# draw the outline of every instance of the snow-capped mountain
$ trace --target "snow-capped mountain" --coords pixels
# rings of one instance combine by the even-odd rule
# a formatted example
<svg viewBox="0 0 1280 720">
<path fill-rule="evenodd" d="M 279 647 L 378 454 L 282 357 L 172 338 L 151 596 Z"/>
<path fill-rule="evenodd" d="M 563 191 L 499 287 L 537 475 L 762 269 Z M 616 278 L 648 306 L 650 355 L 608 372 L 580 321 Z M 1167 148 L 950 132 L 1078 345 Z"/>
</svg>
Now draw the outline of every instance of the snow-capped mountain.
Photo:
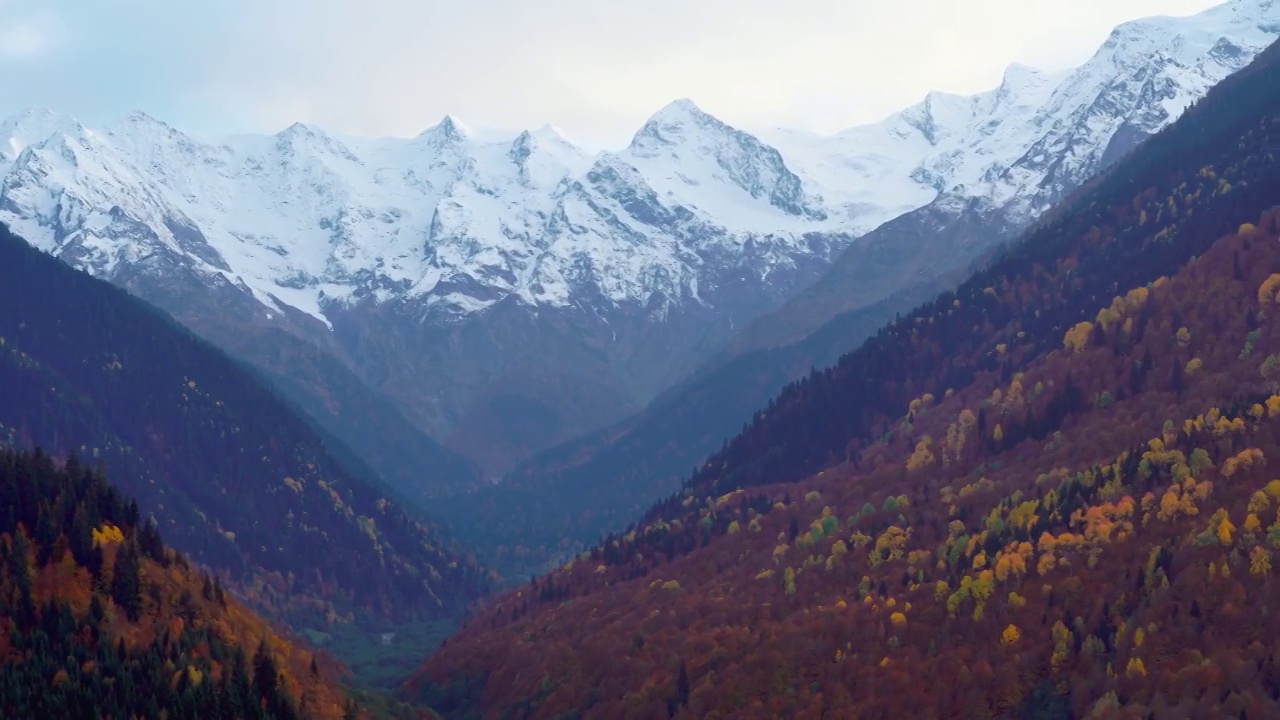
<svg viewBox="0 0 1280 720">
<path fill-rule="evenodd" d="M 996 205 L 1015 203 L 1022 219 L 1030 219 L 1145 138 L 1170 123 L 1219 81 L 1245 65 L 1280 35 L 1280 5 L 1273 0 L 1233 0 L 1193 16 L 1144 18 L 1119 25 L 1089 61 L 1074 70 L 1048 73 L 1018 64 L 1009 67 L 997 89 L 971 96 L 934 92 L 919 103 L 877 123 L 826 136 L 783 130 L 762 132 L 763 138 L 778 148 L 811 190 L 824 196 L 833 212 L 843 212 L 855 225 L 866 207 L 891 207 L 899 214 L 931 202 L 941 193 L 990 199 Z"/>
<path fill-rule="evenodd" d="M 268 309 L 291 307 L 329 324 L 327 314 L 363 300 L 417 299 L 440 315 L 467 315 L 510 296 L 524 305 L 563 307 L 587 284 L 611 303 L 648 303 L 654 294 L 673 300 L 698 295 L 698 280 L 707 280 L 704 253 L 732 259 L 748 238 L 769 246 L 752 271 L 767 272 L 811 251 L 801 237 L 825 217 L 775 150 L 705 114 L 688 101 L 677 101 L 654 116 L 625 151 L 591 159 L 551 126 L 499 142 L 476 140 L 452 117 L 411 139 L 338 138 L 298 123 L 271 137 L 237 137 L 218 145 L 202 143 L 139 112 L 100 132 L 47 113 L 28 113 L 5 122 L 8 145 L 0 218 L 47 252 L 78 255 L 81 265 L 106 278 L 149 255 L 160 254 L 190 269 L 246 287 Z"/>
<path fill-rule="evenodd" d="M 140 294 L 252 362 L 263 363 L 273 349 L 245 341 L 241 326 L 277 326 L 337 359 L 422 427 L 497 471 L 527 452 L 602 426 L 639 407 L 722 346 L 736 329 L 777 308 L 819 278 L 851 243 L 843 263 L 860 263 L 856 239 L 898 216 L 925 208 L 998 208 L 1009 227 L 1027 222 L 1181 111 L 1280 34 L 1280 11 L 1271 0 L 1237 0 L 1194 17 L 1145 19 L 1120 26 L 1091 60 L 1073 72 L 1050 74 L 1014 65 L 997 89 L 968 98 L 940 93 L 879 123 L 824 138 L 785 130 L 750 134 L 726 125 L 686 100 L 673 102 L 645 122 L 626 149 L 590 157 L 551 126 L 505 138 L 481 137 L 450 117 L 414 138 L 341 138 L 301 123 L 275 134 L 204 143 L 139 112 L 98 130 L 44 111 L 25 113 L 0 123 L 0 219 L 38 247 Z M 944 266 L 968 255 L 929 247 Z M 904 282 L 901 273 L 883 272 L 885 287 Z M 320 377 L 313 382 L 318 405 L 327 402 Z M 878 247 L 880 268 L 895 248 Z"/>
<path fill-rule="evenodd" d="M 856 227 L 868 208 L 894 208 L 893 219 L 864 234 L 821 280 L 778 309 L 757 319 L 736 337 L 727 355 L 797 341 L 836 315 L 874 303 L 907 286 L 934 282 L 964 267 L 1002 240 L 1007 240 L 1076 188 L 1172 121 L 1222 79 L 1244 66 L 1280 36 L 1280 5 L 1273 0 L 1235 0 L 1190 17 L 1141 19 L 1119 25 L 1087 63 L 1070 71 L 1047 73 L 1019 65 L 1010 66 L 998 88 L 970 97 L 931 92 L 924 101 L 877 123 L 825 137 L 791 131 L 763 132 L 813 191 L 825 196 L 829 212 Z"/>
</svg>

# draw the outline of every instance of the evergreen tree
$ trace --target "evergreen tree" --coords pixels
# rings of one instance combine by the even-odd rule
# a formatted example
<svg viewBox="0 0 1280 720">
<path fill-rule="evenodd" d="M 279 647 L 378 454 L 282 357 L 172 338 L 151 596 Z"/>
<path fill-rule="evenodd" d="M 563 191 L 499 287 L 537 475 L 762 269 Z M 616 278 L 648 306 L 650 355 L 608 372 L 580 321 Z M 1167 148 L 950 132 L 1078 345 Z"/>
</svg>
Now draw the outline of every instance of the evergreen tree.
<svg viewBox="0 0 1280 720">
<path fill-rule="evenodd" d="M 680 707 L 687 706 L 691 690 L 689 677 L 685 660 L 680 660 L 677 688 L 677 701 Z"/>
<path fill-rule="evenodd" d="M 111 596 L 118 606 L 123 609 L 129 619 L 134 622 L 140 617 L 142 604 L 139 554 L 135 543 L 131 541 L 124 544 L 118 552 L 113 570 L 110 591 Z"/>
</svg>

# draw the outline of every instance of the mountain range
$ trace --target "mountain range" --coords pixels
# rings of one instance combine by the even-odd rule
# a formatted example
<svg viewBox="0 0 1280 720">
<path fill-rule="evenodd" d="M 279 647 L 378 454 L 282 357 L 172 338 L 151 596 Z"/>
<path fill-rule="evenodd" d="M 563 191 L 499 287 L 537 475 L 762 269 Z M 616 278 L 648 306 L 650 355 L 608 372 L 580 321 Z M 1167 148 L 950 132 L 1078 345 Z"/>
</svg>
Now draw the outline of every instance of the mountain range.
<svg viewBox="0 0 1280 720">
<path fill-rule="evenodd" d="M 281 328 L 331 355 L 426 432 L 464 450 L 492 471 L 503 459 L 597 427 L 640 407 L 683 364 L 690 364 L 726 333 L 814 279 L 849 238 L 821 233 L 824 215 L 774 150 L 679 101 L 651 119 L 624 153 L 589 160 L 550 128 L 501 143 L 477 142 L 451 118 L 411 140 L 341 140 L 298 124 L 271 138 L 238 138 L 219 146 L 201 144 L 143 115 L 133 115 L 102 133 L 42 113 L 19 116 L 4 125 L 10 138 L 53 133 L 6 159 L 0 216 L 37 246 L 130 289 L 262 366 L 267 348 L 241 341 L 247 328 Z M 671 202 L 673 192 L 695 187 L 698 201 Z"/>
<path fill-rule="evenodd" d="M 1047 73 L 1019 65 L 1009 67 L 999 88 L 969 97 L 934 92 L 918 104 L 875 125 L 854 128 L 827 139 L 785 131 L 768 136 L 797 166 L 803 175 L 855 187 L 886 184 L 929 189 L 928 199 L 865 237 L 840 258 L 833 270 L 778 311 L 761 318 L 734 339 L 730 352 L 781 345 L 801 339 L 837 314 L 878 301 L 911 283 L 931 280 L 970 261 L 1000 241 L 1009 239 L 1099 173 L 1173 121 L 1217 83 L 1244 66 L 1280 35 L 1280 7 L 1271 0 L 1234 0 L 1192 16 L 1143 18 L 1118 25 L 1088 62 L 1067 72 Z M 854 184 L 848 167 L 867 172 Z"/>
<path fill-rule="evenodd" d="M 1046 73 L 1014 65 L 997 89 L 968 98 L 938 93 L 882 122 L 822 138 L 786 130 L 753 134 L 731 127 L 681 99 L 649 118 L 624 150 L 589 156 L 550 126 L 500 141 L 475 134 L 451 117 L 413 138 L 345 138 L 299 123 L 277 134 L 204 143 L 139 112 L 99 131 L 49 112 L 29 111 L 0 123 L 0 219 L 38 248 L 140 295 L 258 369 L 325 429 L 339 436 L 404 495 L 422 500 L 481 486 L 537 452 L 626 420 L 664 392 L 746 352 L 797 343 L 838 315 L 922 288 L 933 291 L 1184 111 L 1213 84 L 1241 67 L 1280 33 L 1280 11 L 1271 0 L 1237 0 L 1188 18 L 1151 18 L 1120 25 L 1089 62 L 1070 72 Z"/>
</svg>

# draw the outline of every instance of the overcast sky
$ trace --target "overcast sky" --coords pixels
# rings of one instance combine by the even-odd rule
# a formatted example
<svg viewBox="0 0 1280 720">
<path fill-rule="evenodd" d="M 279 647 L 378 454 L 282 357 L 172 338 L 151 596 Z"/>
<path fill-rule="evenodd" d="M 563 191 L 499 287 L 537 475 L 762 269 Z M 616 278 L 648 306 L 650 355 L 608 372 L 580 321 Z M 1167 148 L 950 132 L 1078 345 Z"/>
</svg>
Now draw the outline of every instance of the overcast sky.
<svg viewBox="0 0 1280 720">
<path fill-rule="evenodd" d="M 746 127 L 786 126 L 825 132 L 875 120 L 917 101 L 930 89 L 967 93 L 993 88 L 1011 60 L 1054 70 L 1086 61 L 1116 23 L 1149 15 L 1187 15 L 1217 4 L 1214 0 L 495 0 L 0 0 L 0 116 L 34 105 L 69 113 L 94 126 L 139 108 L 188 131 L 210 138 L 245 131 L 274 132 L 299 119 L 353 135 L 413 135 L 449 114 L 474 127 L 524 129 L 552 123 L 589 149 L 621 147 L 646 117 L 674 98 L 687 97 L 728 123 Z"/>
</svg>

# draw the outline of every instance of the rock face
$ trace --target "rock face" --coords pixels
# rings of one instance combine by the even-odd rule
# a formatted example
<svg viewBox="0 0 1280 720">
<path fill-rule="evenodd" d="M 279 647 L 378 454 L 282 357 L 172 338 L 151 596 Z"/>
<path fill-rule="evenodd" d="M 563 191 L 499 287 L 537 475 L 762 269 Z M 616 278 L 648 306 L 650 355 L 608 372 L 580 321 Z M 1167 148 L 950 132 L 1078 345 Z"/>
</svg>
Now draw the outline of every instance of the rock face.
<svg viewBox="0 0 1280 720">
<path fill-rule="evenodd" d="M 351 442 L 359 454 L 390 454 L 365 422 L 374 407 L 394 406 L 400 443 L 433 437 L 473 459 L 491 479 L 535 451 L 621 420 L 723 349 L 773 346 L 802 337 L 835 314 L 954 269 L 1027 222 L 1160 127 L 1280 34 L 1280 12 L 1270 0 L 1239 0 L 1190 18 L 1142 20 L 1120 26 L 1094 58 L 1074 72 L 1051 75 L 1015 65 L 994 91 L 966 98 L 939 93 L 880 123 L 824 138 L 782 131 L 752 135 L 722 123 L 683 99 L 654 114 L 622 151 L 589 157 L 551 126 L 502 139 L 480 136 L 449 117 L 415 138 L 341 138 L 299 123 L 273 136 L 241 136 L 210 145 L 139 112 L 99 131 L 47 112 L 29 111 L 0 123 L 0 219 L 41 249 L 137 293 L 261 369 L 332 432 L 364 438 Z M 444 492 L 477 482 L 460 468 L 449 485 Z M 850 277 L 877 281 L 848 297 Z M 871 232 L 896 217 L 896 231 Z M 814 292 L 828 299 L 812 311 Z"/>
</svg>

